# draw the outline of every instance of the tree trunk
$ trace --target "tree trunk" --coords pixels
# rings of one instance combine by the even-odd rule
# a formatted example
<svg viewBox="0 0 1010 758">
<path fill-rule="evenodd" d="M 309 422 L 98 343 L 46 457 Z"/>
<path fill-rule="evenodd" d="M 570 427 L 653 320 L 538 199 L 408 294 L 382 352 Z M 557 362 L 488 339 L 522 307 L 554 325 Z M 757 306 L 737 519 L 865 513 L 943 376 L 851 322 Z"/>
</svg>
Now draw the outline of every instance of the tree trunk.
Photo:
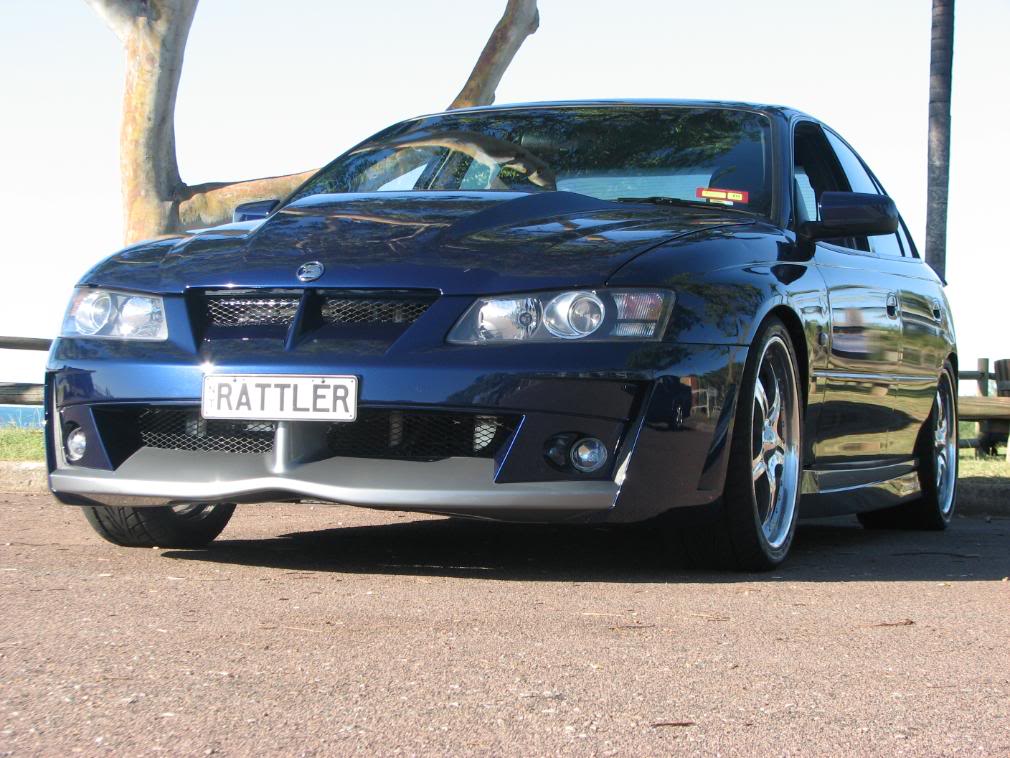
<svg viewBox="0 0 1010 758">
<path fill-rule="evenodd" d="M 508 0 L 505 12 L 494 29 L 463 88 L 450 105 L 449 110 L 493 103 L 496 90 L 503 75 L 526 38 L 537 31 L 539 24 L 539 15 L 536 0 Z"/>
<path fill-rule="evenodd" d="M 274 198 L 283 199 L 315 171 L 246 181 L 209 183 L 190 187 L 182 181 L 177 161 L 174 130 L 174 112 L 187 38 L 199 0 L 84 0 L 102 17 L 121 41 L 126 51 L 126 82 L 122 112 L 120 156 L 125 238 L 128 243 L 194 228 L 212 226 L 230 221 L 234 206 L 245 201 Z M 495 28 L 464 87 L 450 108 L 492 103 L 496 87 L 525 38 L 537 30 L 539 19 L 535 0 L 508 0 L 504 15 Z"/>
<path fill-rule="evenodd" d="M 933 0 L 930 67 L 926 239 L 925 248 L 926 260 L 942 280 L 946 281 L 946 234 L 949 175 L 950 115 L 955 0 Z"/>
</svg>

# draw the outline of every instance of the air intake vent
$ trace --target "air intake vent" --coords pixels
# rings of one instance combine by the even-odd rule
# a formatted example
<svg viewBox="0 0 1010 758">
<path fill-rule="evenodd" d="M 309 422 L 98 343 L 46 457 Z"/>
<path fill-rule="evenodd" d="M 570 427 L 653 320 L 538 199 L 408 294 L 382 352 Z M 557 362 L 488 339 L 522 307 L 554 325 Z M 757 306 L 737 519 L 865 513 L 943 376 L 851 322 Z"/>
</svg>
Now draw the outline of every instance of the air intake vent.
<svg viewBox="0 0 1010 758">
<path fill-rule="evenodd" d="M 197 410 L 158 408 L 149 408 L 140 412 L 137 418 L 141 444 L 145 447 L 178 450 L 238 453 L 264 453 L 273 450 L 275 423 L 259 421 L 251 422 L 212 420 L 204 420 Z"/>
<path fill-rule="evenodd" d="M 324 296 L 321 312 L 323 322 L 330 324 L 412 324 L 426 311 L 430 304 L 431 300 L 389 299 L 349 297 L 338 296 Z"/>
<path fill-rule="evenodd" d="M 500 416 L 439 412 L 360 409 L 356 422 L 332 424 L 327 435 L 328 449 L 334 456 L 345 457 L 430 461 L 453 457 L 493 458 L 502 445 L 512 437 L 520 420 L 519 416 Z"/>
<path fill-rule="evenodd" d="M 230 294 L 207 294 L 206 299 L 206 317 L 208 326 L 232 327 L 255 326 L 287 326 L 292 322 L 299 306 L 300 296 L 296 294 L 276 294 L 228 293 Z"/>
</svg>

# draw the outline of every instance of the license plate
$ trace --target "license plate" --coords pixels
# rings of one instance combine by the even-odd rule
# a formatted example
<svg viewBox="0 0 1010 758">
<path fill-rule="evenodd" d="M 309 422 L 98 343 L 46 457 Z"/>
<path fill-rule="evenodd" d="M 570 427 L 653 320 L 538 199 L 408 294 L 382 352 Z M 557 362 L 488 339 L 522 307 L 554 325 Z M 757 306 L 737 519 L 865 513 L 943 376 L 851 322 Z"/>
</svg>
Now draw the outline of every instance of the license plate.
<svg viewBox="0 0 1010 758">
<path fill-rule="evenodd" d="M 354 421 L 356 417 L 358 379 L 353 376 L 257 375 L 204 375 L 202 392 L 202 416 L 209 419 L 298 420 Z"/>
</svg>

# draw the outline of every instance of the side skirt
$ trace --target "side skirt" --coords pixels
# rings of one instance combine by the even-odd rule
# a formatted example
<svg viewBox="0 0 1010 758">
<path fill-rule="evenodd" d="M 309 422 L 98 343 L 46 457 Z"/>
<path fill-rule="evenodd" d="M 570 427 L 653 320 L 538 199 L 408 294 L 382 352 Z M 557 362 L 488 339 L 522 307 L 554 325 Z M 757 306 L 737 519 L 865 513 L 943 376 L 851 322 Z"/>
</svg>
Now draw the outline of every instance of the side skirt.
<svg viewBox="0 0 1010 758">
<path fill-rule="evenodd" d="M 890 507 L 917 498 L 921 493 L 917 461 L 909 460 L 902 463 L 848 470 L 828 470 L 808 469 L 803 471 L 800 516 L 804 518 L 844 515 Z"/>
</svg>

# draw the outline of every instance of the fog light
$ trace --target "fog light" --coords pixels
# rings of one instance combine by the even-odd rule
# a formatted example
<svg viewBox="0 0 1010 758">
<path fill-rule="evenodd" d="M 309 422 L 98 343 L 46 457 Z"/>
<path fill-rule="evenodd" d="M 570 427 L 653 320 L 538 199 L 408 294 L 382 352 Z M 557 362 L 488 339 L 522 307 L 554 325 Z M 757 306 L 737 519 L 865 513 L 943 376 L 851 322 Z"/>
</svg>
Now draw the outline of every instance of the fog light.
<svg viewBox="0 0 1010 758">
<path fill-rule="evenodd" d="M 78 427 L 72 430 L 67 436 L 65 446 L 67 460 L 74 462 L 81 460 L 85 454 L 87 442 L 86 435 L 83 429 Z"/>
<path fill-rule="evenodd" d="M 570 449 L 569 458 L 574 468 L 583 473 L 591 473 L 599 470 L 606 464 L 608 456 L 605 444 L 598 438 L 587 437 L 578 440 Z"/>
</svg>

